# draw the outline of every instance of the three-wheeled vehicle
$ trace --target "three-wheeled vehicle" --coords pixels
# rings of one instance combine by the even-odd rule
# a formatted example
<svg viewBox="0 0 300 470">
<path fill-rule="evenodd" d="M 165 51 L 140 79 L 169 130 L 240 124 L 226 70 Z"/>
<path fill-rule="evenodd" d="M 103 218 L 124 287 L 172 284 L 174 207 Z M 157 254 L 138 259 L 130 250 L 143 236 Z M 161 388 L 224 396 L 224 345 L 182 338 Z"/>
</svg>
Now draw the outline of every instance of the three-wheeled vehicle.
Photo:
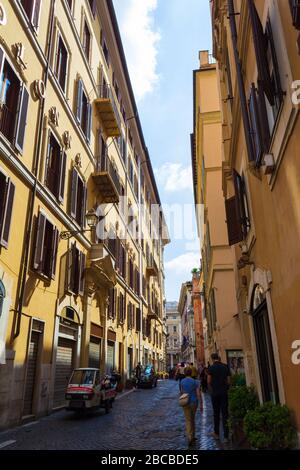
<svg viewBox="0 0 300 470">
<path fill-rule="evenodd" d="M 100 370 L 95 368 L 78 368 L 73 371 L 66 391 L 65 398 L 68 402 L 65 410 L 74 411 L 80 413 L 91 410 L 96 410 L 100 408 L 104 408 L 107 414 L 112 407 L 112 405 L 117 393 L 116 389 L 117 383 L 114 377 L 105 376 L 105 377 L 101 379 L 100 374 Z"/>
</svg>

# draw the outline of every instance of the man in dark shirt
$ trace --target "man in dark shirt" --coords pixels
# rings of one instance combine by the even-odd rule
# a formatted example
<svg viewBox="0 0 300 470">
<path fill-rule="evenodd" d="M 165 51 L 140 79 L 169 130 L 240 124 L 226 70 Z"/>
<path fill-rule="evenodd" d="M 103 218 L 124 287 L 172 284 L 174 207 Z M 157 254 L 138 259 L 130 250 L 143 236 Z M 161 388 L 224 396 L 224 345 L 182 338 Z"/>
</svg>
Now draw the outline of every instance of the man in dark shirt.
<svg viewBox="0 0 300 470">
<path fill-rule="evenodd" d="M 219 439 L 220 417 L 220 413 L 222 413 L 222 417 L 224 436 L 224 442 L 228 442 L 229 431 L 228 426 L 228 389 L 230 381 L 230 371 L 227 365 L 222 363 L 218 354 L 214 353 L 211 357 L 213 364 L 208 370 L 208 384 L 211 394 L 212 403 L 214 412 L 214 433 L 212 433 L 213 438 Z"/>
</svg>

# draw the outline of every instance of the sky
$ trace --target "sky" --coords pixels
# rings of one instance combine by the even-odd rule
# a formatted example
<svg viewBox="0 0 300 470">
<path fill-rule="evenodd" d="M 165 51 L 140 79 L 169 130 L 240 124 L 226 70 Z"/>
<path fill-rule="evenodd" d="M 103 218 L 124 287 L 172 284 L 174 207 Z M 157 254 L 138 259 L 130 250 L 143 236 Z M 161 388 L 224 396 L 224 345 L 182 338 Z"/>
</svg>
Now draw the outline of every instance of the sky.
<svg viewBox="0 0 300 470">
<path fill-rule="evenodd" d="M 211 50 L 211 26 L 209 6 L 209 0 L 133 0 L 114 0 L 115 7 L 129 71 L 137 103 L 143 131 L 155 174 L 159 192 L 166 216 L 172 241 L 165 249 L 166 297 L 169 302 L 179 300 L 181 284 L 191 279 L 191 270 L 200 264 L 199 242 L 196 229 L 191 162 L 190 135 L 193 130 L 193 70 L 199 68 L 199 50 Z M 181 230 L 176 224 L 185 214 Z"/>
</svg>

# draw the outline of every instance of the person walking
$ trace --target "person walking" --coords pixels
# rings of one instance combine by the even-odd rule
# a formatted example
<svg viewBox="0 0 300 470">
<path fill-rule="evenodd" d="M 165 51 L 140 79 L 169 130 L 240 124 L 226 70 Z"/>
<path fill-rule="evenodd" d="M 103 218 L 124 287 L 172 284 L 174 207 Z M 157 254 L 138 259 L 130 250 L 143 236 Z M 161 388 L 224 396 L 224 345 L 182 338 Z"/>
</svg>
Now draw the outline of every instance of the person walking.
<svg viewBox="0 0 300 470">
<path fill-rule="evenodd" d="M 198 381 L 192 378 L 192 367 L 185 367 L 185 378 L 181 380 L 180 386 L 180 390 L 182 394 L 189 394 L 189 399 L 188 404 L 183 407 L 185 418 L 186 428 L 186 432 L 188 440 L 188 446 L 190 447 L 194 444 L 196 439 L 195 434 L 195 419 L 197 408 L 199 402 L 200 412 L 204 411 L 203 410 L 203 405 L 202 396 L 200 390 L 200 385 Z"/>
<path fill-rule="evenodd" d="M 198 371 L 194 364 L 191 361 L 190 366 L 192 370 L 192 378 L 196 380 L 197 378 L 198 380 Z"/>
<path fill-rule="evenodd" d="M 140 382 L 141 375 L 142 369 L 141 363 L 139 361 L 135 369 L 135 388 L 137 389 Z"/>
<path fill-rule="evenodd" d="M 208 389 L 207 379 L 208 375 L 208 368 L 205 366 L 204 365 L 200 374 L 201 389 L 203 393 L 206 393 Z"/>
<path fill-rule="evenodd" d="M 213 353 L 211 356 L 213 363 L 208 369 L 208 385 L 211 396 L 212 403 L 214 414 L 214 432 L 210 435 L 216 439 L 219 439 L 220 419 L 220 414 L 222 414 L 222 418 L 224 438 L 224 442 L 228 442 L 229 433 L 228 422 L 228 390 L 230 382 L 230 371 L 228 366 L 222 363 L 218 353 Z"/>
<path fill-rule="evenodd" d="M 181 381 L 185 376 L 185 363 L 183 362 L 182 361 L 178 369 L 177 370 L 176 376 L 176 380 L 179 380 L 179 390 L 180 388 Z"/>
</svg>

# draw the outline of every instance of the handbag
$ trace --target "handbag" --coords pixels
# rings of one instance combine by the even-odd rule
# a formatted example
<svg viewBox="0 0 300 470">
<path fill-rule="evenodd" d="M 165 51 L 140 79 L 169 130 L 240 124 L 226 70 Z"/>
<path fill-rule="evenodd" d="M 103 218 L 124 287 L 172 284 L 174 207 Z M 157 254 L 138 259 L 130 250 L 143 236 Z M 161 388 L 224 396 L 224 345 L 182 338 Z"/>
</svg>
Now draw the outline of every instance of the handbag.
<svg viewBox="0 0 300 470">
<path fill-rule="evenodd" d="M 179 398 L 179 405 L 183 407 L 187 406 L 189 403 L 190 397 L 188 393 L 186 393 L 182 394 Z"/>
</svg>

